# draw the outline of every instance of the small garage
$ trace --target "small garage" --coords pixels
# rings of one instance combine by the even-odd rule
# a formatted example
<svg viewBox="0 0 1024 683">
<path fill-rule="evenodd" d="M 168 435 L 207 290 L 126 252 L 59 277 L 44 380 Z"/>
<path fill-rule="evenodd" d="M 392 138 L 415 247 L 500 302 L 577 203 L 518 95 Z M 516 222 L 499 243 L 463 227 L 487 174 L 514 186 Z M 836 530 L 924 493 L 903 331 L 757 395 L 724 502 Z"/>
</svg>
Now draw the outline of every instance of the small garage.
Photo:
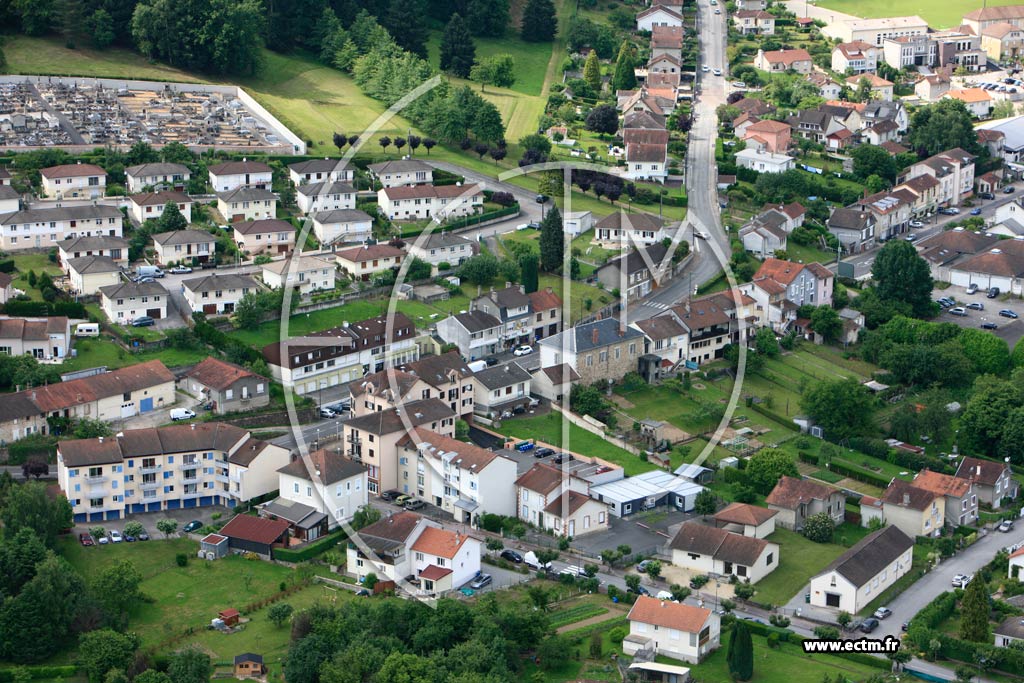
<svg viewBox="0 0 1024 683">
<path fill-rule="evenodd" d="M 146 309 L 146 315 L 155 319 L 160 319 L 162 316 L 162 308 L 152 308 L 150 309 Z"/>
<path fill-rule="evenodd" d="M 687 512 L 693 509 L 696 496 L 704 487 L 668 472 L 655 470 L 605 484 L 590 487 L 590 495 L 597 500 L 608 504 L 613 515 L 619 517 L 665 505 Z"/>
</svg>

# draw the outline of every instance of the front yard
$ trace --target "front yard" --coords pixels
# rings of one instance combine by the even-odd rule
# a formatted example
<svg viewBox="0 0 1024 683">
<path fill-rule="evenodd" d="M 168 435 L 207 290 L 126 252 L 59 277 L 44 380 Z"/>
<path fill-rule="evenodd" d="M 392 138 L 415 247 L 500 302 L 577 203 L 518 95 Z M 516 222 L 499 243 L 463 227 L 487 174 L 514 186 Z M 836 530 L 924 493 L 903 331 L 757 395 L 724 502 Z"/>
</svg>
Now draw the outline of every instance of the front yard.
<svg viewBox="0 0 1024 683">
<path fill-rule="evenodd" d="M 816 575 L 846 550 L 846 546 L 837 543 L 825 544 L 816 543 L 807 539 L 799 533 L 785 529 L 779 528 L 766 539 L 779 545 L 779 565 L 773 572 L 756 584 L 757 591 L 753 599 L 761 604 L 783 605 L 803 590 L 812 576 Z M 859 538 L 854 539 L 854 530 L 843 532 L 844 526 L 837 530 L 836 541 L 844 536 L 847 543 L 852 546 Z"/>
</svg>

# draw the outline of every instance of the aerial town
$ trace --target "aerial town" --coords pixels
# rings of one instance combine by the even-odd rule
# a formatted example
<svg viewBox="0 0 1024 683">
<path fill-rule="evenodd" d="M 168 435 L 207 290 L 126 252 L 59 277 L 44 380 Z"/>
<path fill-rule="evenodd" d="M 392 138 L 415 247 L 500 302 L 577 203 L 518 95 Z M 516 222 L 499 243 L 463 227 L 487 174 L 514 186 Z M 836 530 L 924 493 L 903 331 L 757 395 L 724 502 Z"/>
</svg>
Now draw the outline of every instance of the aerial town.
<svg viewBox="0 0 1024 683">
<path fill-rule="evenodd" d="M 958 0 L 930 3 L 829 0 L 301 0 L 37 0 L 0 4 L 0 679 L 17 683 L 203 683 L 224 678 L 276 683 L 900 683 L 1024 683 L 1024 178 L 1024 5 Z"/>
</svg>

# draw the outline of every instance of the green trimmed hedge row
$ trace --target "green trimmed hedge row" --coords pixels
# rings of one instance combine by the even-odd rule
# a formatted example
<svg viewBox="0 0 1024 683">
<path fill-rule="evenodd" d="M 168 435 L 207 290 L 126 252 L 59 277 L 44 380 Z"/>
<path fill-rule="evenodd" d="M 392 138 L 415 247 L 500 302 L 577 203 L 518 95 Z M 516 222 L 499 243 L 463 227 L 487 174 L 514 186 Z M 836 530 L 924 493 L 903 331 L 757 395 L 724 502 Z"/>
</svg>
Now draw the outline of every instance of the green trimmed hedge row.
<svg viewBox="0 0 1024 683">
<path fill-rule="evenodd" d="M 346 536 L 344 531 L 336 531 L 313 542 L 299 549 L 294 550 L 285 548 L 274 548 L 272 551 L 272 559 L 277 560 L 296 563 L 308 560 L 336 546 L 340 541 L 344 540 Z"/>
<path fill-rule="evenodd" d="M 839 462 L 832 460 L 829 464 L 829 469 L 835 473 L 865 483 L 880 487 L 884 489 L 888 487 L 890 480 L 864 471 L 848 467 Z"/>
<path fill-rule="evenodd" d="M 45 679 L 49 680 L 56 679 L 64 679 L 74 677 L 78 670 L 76 666 L 72 665 L 64 665 L 60 666 L 28 666 L 24 668 L 33 680 Z M 0 669 L 0 683 L 8 683 L 15 680 L 14 673 L 17 669 L 13 668 Z"/>
</svg>

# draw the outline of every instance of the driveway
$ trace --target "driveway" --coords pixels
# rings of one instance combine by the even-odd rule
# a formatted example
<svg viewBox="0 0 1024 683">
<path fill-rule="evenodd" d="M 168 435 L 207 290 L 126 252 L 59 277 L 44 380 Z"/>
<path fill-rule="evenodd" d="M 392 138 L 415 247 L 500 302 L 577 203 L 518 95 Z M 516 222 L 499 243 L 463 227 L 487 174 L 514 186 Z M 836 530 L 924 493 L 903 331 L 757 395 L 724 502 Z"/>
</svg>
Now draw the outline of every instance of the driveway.
<svg viewBox="0 0 1024 683">
<path fill-rule="evenodd" d="M 126 429 L 141 429 L 155 427 L 171 423 L 170 413 L 172 409 L 187 408 L 194 410 L 199 415 L 202 411 L 199 407 L 200 400 L 183 392 L 175 392 L 176 402 L 172 405 L 128 418 L 113 421 L 112 425 L 117 432 Z"/>
<path fill-rule="evenodd" d="M 978 328 L 984 323 L 994 323 L 999 327 L 991 332 L 1006 341 L 1011 349 L 1024 335 L 1024 301 L 1015 297 L 988 299 L 984 290 L 980 290 L 973 295 L 968 294 L 965 287 L 951 286 L 944 289 L 933 289 L 933 300 L 945 297 L 954 299 L 958 306 L 966 306 L 970 304 L 979 304 L 983 306 L 983 310 L 966 309 L 967 316 L 952 315 L 949 311 L 951 307 L 943 310 L 935 320 L 941 322 L 950 322 L 962 327 Z M 1015 311 L 1021 318 L 1015 319 L 1000 316 L 998 312 L 1004 309 Z"/>
<path fill-rule="evenodd" d="M 112 530 L 123 531 L 125 524 L 134 521 L 141 523 L 152 539 L 163 539 L 163 534 L 157 530 L 157 522 L 164 519 L 172 519 L 178 522 L 178 535 L 182 535 L 181 529 L 190 521 L 198 520 L 208 525 L 213 522 L 212 516 L 217 513 L 221 513 L 220 522 L 231 518 L 234 513 L 226 508 L 212 506 L 207 507 L 171 510 L 159 512 L 132 514 L 125 518 L 100 522 L 82 523 L 75 526 L 73 530 L 73 534 L 86 533 L 91 528 L 99 526 L 108 531 Z M 198 536 L 193 533 L 192 537 L 198 540 Z"/>
<path fill-rule="evenodd" d="M 596 557 L 605 549 L 613 549 L 623 544 L 630 545 L 634 554 L 652 555 L 661 553 L 662 549 L 671 537 L 670 529 L 674 529 L 685 521 L 694 517 L 692 513 L 684 513 L 677 510 L 671 510 L 666 513 L 664 508 L 659 508 L 647 516 L 634 515 L 626 518 L 611 517 L 609 530 L 578 536 L 573 540 L 572 547 Z"/>
</svg>

